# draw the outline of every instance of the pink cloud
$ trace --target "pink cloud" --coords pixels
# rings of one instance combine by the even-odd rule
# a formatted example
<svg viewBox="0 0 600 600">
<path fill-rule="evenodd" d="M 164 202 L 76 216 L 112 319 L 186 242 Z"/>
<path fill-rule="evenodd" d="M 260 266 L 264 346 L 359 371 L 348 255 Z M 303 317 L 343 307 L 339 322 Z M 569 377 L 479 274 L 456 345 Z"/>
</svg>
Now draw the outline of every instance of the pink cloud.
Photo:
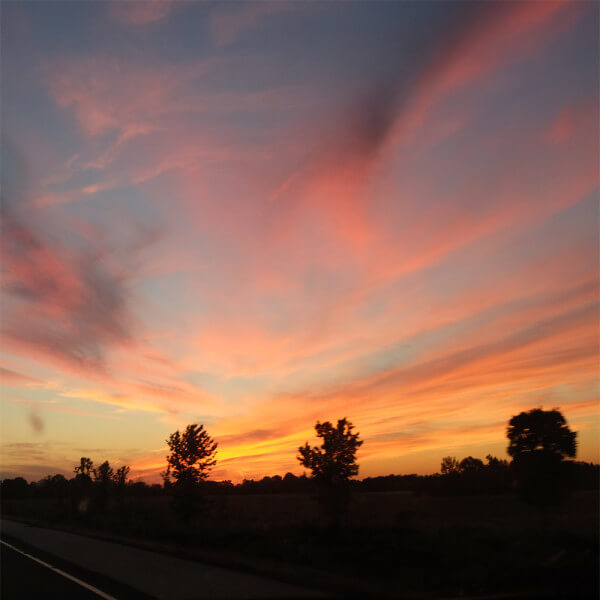
<svg viewBox="0 0 600 600">
<path fill-rule="evenodd" d="M 10 350 L 73 375 L 62 396 L 152 413 L 172 424 L 201 411 L 216 419 L 213 430 L 229 447 L 222 460 L 231 473 L 259 473 L 268 466 L 293 471 L 293 454 L 318 419 L 350 414 L 373 441 L 367 452 L 373 460 L 419 449 L 434 449 L 477 428 L 478 440 L 492 440 L 506 415 L 557 386 L 584 384 L 594 378 L 593 300 L 597 293 L 589 242 L 551 231 L 555 245 L 545 243 L 535 229 L 597 190 L 597 111 L 592 101 L 564 107 L 545 122 L 487 122 L 485 138 L 475 130 L 482 90 L 507 76 L 508 68 L 533 57 L 576 22 L 581 8 L 561 3 L 506 3 L 458 28 L 415 72 L 408 88 L 400 77 L 349 101 L 350 108 L 287 113 L 288 107 L 313 101 L 310 91 L 287 88 L 241 93 L 209 88 L 220 67 L 231 63 L 215 59 L 182 66 L 97 56 L 55 61 L 45 70 L 53 98 L 66 114 L 72 114 L 84 135 L 78 151 L 32 195 L 38 211 L 9 224 L 7 270 L 9 325 L 5 335 Z M 158 211 L 165 222 L 174 223 L 177 248 L 152 253 L 155 236 L 142 227 L 135 248 L 114 247 L 111 235 L 73 220 L 109 196 L 113 207 L 117 188 L 124 202 L 144 196 L 144 212 Z M 210 21 L 216 46 L 228 46 L 288 4 L 246 4 L 214 7 Z M 62 225 L 55 232 L 40 226 L 35 215 L 60 216 Z M 139 473 L 156 474 L 163 457 L 139 460 Z M 196 377 L 212 381 L 211 393 L 189 382 Z M 156 21 L 147 14 L 122 20 L 139 25 Z M 529 230 L 542 249 L 529 249 L 522 236 Z M 115 211 L 111 217 L 119 226 L 128 221 Z M 87 197 L 82 206 L 57 207 Z M 572 395 L 583 403 L 586 389 Z M 522 261 L 510 257 L 524 247 Z M 419 418 L 432 422 L 428 429 L 419 425 Z"/>
<path fill-rule="evenodd" d="M 6 368 L 0 367 L 0 381 L 3 381 L 7 385 L 25 386 L 36 385 L 43 385 L 42 381 L 36 378 L 28 376 Z"/>
</svg>

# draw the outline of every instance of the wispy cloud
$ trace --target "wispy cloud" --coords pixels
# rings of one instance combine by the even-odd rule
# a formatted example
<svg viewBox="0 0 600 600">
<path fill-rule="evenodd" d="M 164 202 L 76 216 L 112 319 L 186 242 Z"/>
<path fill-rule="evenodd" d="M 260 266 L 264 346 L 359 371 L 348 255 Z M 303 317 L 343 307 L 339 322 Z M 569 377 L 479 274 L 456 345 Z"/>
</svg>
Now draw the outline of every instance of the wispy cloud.
<svg viewBox="0 0 600 600">
<path fill-rule="evenodd" d="M 140 27 L 149 25 L 168 18 L 173 6 L 172 0 L 113 0 L 108 3 L 109 13 L 112 19 L 121 24 Z"/>
<path fill-rule="evenodd" d="M 133 238 L 120 248 L 103 241 L 101 236 L 89 238 L 89 229 L 84 235 L 57 221 L 36 219 L 32 210 L 26 211 L 23 200 L 16 198 L 5 198 L 2 215 L 3 289 L 7 297 L 2 333 L 5 342 L 9 347 L 77 369 L 105 372 L 107 352 L 114 346 L 130 344 L 134 341 L 135 317 L 130 305 L 130 287 L 135 268 L 144 249 L 157 239 L 158 231 L 131 223 Z M 77 242 L 73 245 L 67 245 L 64 240 L 69 237 Z"/>
<path fill-rule="evenodd" d="M 476 443 L 473 452 L 503 435 L 501 425 L 513 412 L 535 404 L 559 405 L 589 428 L 596 388 L 598 257 L 597 211 L 598 169 L 597 63 L 591 59 L 597 40 L 595 5 L 569 2 L 304 4 L 276 2 L 220 3 L 121 2 L 57 7 L 60 18 L 43 21 L 35 3 L 18 7 L 31 28 L 7 29 L 5 113 L 9 136 L 28 158 L 25 170 L 9 154 L 3 196 L 3 358 L 0 376 L 9 389 L 15 437 L 32 433 L 31 410 L 45 415 L 44 437 L 76 435 L 52 419 L 52 412 L 63 411 L 82 426 L 91 418 L 106 442 L 89 441 L 90 448 L 115 447 L 114 457 L 133 460 L 137 474 L 156 478 L 165 458 L 161 446 L 170 430 L 200 419 L 220 443 L 221 475 L 236 478 L 297 469 L 296 447 L 311 437 L 315 420 L 348 416 L 367 440 L 362 455 L 372 474 L 391 465 L 437 469 L 431 457 L 446 444 Z M 135 420 L 138 450 L 127 455 L 122 431 Z M 76 34 L 63 41 L 58 23 L 67 23 Z M 47 464 L 60 464 L 66 457 L 48 452 Z M 6 21 L 23 24 L 8 5 Z M 11 454 L 11 464 L 35 464 Z"/>
<path fill-rule="evenodd" d="M 213 41 L 217 47 L 226 46 L 235 42 L 243 33 L 256 27 L 272 16 L 291 11 L 298 7 L 297 4 L 283 0 L 278 1 L 264 1 L 237 3 L 220 3 L 214 7 L 210 14 L 210 29 Z"/>
</svg>

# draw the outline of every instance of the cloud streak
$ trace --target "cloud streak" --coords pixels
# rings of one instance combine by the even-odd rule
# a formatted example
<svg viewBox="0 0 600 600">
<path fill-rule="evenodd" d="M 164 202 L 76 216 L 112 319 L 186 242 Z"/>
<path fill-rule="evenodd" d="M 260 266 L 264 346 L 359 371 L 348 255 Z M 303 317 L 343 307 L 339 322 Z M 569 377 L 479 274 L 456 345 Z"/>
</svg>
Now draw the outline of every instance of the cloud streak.
<svg viewBox="0 0 600 600">
<path fill-rule="evenodd" d="M 131 309 L 129 291 L 137 253 L 156 240 L 156 232 L 134 227 L 133 241 L 128 243 L 128 249 L 136 248 L 132 255 L 103 243 L 97 235 L 95 241 L 78 232 L 50 220 L 38 221 L 14 198 L 4 198 L 2 214 L 3 288 L 7 298 L 2 334 L 7 345 L 24 352 L 45 357 L 76 369 L 101 372 L 106 371 L 106 356 L 110 347 L 131 344 L 134 338 L 135 318 Z M 67 246 L 61 239 L 76 235 L 77 247 Z"/>
<path fill-rule="evenodd" d="M 120 24 L 138 27 L 146 26 L 168 18 L 174 3 L 170 0 L 113 0 L 108 4 L 110 17 Z"/>
<path fill-rule="evenodd" d="M 36 4 L 5 10 L 7 22 L 21 24 L 26 13 L 31 29 L 7 27 L 5 117 L 8 138 L 29 157 L 25 169 L 9 155 L 2 214 L 3 278 L 2 379 L 10 394 L 11 443 L 32 434 L 31 411 L 44 411 L 45 439 L 70 439 L 72 449 L 102 448 L 134 466 L 138 474 L 155 478 L 162 467 L 167 434 L 192 422 L 203 422 L 220 443 L 221 476 L 237 479 L 297 469 L 296 447 L 312 437 L 314 421 L 348 416 L 364 437 L 365 475 L 402 469 L 437 470 L 441 448 L 472 445 L 468 453 L 503 452 L 501 424 L 516 411 L 535 405 L 559 405 L 582 422 L 582 438 L 591 439 L 596 394 L 597 308 L 598 75 L 595 54 L 597 7 L 584 3 L 366 3 L 340 4 L 128 2 L 56 7 L 58 17 L 47 20 Z M 10 464 L 35 464 L 15 447 Z M 52 466 L 68 459 L 52 450 L 46 460 Z M 64 40 L 62 26 L 78 33 Z"/>
</svg>

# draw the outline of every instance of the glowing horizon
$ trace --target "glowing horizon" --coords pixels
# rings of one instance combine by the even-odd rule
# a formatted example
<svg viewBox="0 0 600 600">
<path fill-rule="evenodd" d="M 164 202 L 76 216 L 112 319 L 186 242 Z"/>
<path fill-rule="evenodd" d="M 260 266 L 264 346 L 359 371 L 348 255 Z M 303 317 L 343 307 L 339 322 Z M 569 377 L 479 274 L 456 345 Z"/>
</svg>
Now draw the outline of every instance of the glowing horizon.
<svg viewBox="0 0 600 600">
<path fill-rule="evenodd" d="M 302 471 L 295 457 L 298 446 L 314 438 L 314 422 L 348 417 L 365 442 L 359 452 L 360 476 L 438 472 L 442 456 L 505 456 L 507 420 L 524 409 L 559 407 L 578 436 L 578 459 L 599 462 L 599 241 L 598 4 L 589 2 L 429 3 L 178 2 L 147 0 L 139 2 L 5 3 L 2 22 L 3 198 L 2 220 L 1 477 L 21 475 L 29 479 L 71 471 L 81 456 L 132 466 L 132 476 L 156 482 L 165 462 L 167 435 L 191 422 L 202 423 L 220 446 L 213 478 L 237 480 Z"/>
</svg>

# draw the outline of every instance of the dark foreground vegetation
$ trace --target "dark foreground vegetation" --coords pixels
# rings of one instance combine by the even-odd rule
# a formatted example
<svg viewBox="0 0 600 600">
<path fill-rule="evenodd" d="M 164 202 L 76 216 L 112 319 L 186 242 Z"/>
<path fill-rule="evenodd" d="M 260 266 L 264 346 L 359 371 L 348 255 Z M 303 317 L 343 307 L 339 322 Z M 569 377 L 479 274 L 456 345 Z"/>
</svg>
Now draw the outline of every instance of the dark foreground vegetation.
<svg viewBox="0 0 600 600">
<path fill-rule="evenodd" d="M 185 433 L 172 436 L 164 486 L 127 482 L 127 469 L 114 472 L 106 462 L 95 468 L 89 459 L 82 459 L 70 481 L 58 474 L 31 484 L 20 478 L 1 481 L 3 515 L 32 520 L 49 525 L 148 542 L 164 543 L 193 552 L 211 553 L 234 564 L 244 557 L 272 568 L 291 564 L 303 581 L 328 586 L 346 596 L 421 597 L 514 593 L 553 598 L 598 597 L 599 465 L 562 459 L 575 454 L 575 436 L 564 423 L 559 425 L 559 436 L 545 436 L 546 445 L 522 446 L 531 439 L 531 423 L 513 419 L 509 425 L 509 462 L 489 456 L 485 459 L 444 457 L 439 475 L 398 475 L 352 480 L 357 471 L 354 454 L 361 442 L 348 421 L 318 424 L 322 446 L 302 446 L 298 460 L 311 471 L 311 477 L 290 474 L 236 484 L 206 480 L 207 469 L 185 471 L 192 462 L 186 459 Z M 214 464 L 216 445 L 198 426 L 191 433 L 204 449 L 203 464 Z M 184 483 L 177 488 L 177 473 Z"/>
</svg>

